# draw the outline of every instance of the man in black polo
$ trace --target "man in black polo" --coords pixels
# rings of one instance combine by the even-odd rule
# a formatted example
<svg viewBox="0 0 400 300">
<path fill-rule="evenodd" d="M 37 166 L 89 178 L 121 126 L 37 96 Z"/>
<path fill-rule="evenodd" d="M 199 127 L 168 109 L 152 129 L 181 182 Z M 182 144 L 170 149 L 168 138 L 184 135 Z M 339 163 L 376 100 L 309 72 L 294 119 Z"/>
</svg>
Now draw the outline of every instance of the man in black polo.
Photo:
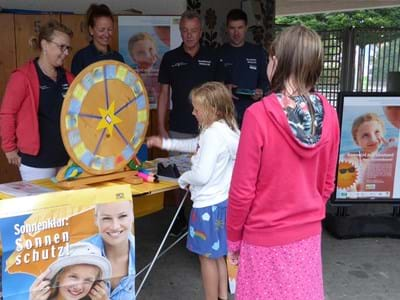
<svg viewBox="0 0 400 300">
<path fill-rule="evenodd" d="M 181 138 L 192 137 L 198 134 L 198 125 L 196 120 L 192 113 L 192 106 L 189 97 L 191 89 L 206 82 L 216 80 L 217 64 L 217 59 L 214 49 L 207 48 L 200 45 L 200 40 L 202 32 L 200 16 L 196 13 L 191 11 L 187 11 L 181 15 L 180 26 L 180 31 L 183 42 L 181 46 L 164 54 L 159 71 L 160 93 L 158 101 L 158 124 L 159 134 L 164 137 Z M 169 115 L 169 134 L 165 127 L 165 122 L 169 106 L 169 93 L 171 90 L 172 108 Z"/>
<path fill-rule="evenodd" d="M 245 12 L 240 9 L 233 9 L 228 13 L 226 23 L 229 42 L 222 45 L 219 50 L 220 64 L 225 82 L 232 92 L 236 110 L 238 123 L 240 127 L 245 110 L 255 101 L 261 99 L 268 89 L 269 85 L 266 73 L 267 57 L 266 52 L 262 47 L 246 42 L 245 40 L 247 29 L 247 16 Z"/>
<path fill-rule="evenodd" d="M 213 81 L 217 79 L 217 57 L 214 49 L 207 48 L 200 45 L 200 40 L 202 33 L 202 26 L 200 17 L 196 12 L 186 11 L 181 15 L 180 24 L 180 31 L 183 42 L 181 46 L 164 54 L 159 70 L 160 92 L 158 102 L 158 126 L 159 134 L 164 137 L 179 138 L 191 138 L 198 135 L 198 122 L 192 114 L 193 108 L 189 96 L 191 89 L 204 83 L 209 81 Z M 184 214 L 182 210 L 176 221 L 174 226 L 171 231 L 171 235 L 177 236 L 186 230 L 187 223 Z M 172 108 L 169 114 L 169 133 L 166 129 L 165 123 L 169 106 L 170 92 L 171 90 Z"/>
</svg>

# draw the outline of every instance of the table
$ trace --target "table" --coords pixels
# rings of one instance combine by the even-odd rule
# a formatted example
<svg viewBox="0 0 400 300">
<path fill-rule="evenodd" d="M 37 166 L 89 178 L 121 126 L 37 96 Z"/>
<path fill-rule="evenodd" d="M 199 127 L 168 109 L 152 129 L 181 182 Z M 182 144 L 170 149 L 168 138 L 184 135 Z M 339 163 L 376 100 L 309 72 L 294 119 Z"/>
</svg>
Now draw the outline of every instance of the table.
<svg viewBox="0 0 400 300">
<path fill-rule="evenodd" d="M 173 190 L 179 187 L 176 180 L 163 179 L 158 183 L 154 183 L 144 182 L 141 184 L 135 185 L 131 185 L 131 188 L 135 210 L 135 216 L 136 218 L 150 214 L 159 211 L 163 209 L 164 196 L 164 192 Z M 59 187 L 53 182 L 49 179 L 42 179 L 38 180 L 32 181 L 33 184 L 56 191 L 60 191 L 64 189 Z M 90 186 L 94 187 L 109 186 L 111 185 L 126 184 L 125 182 L 116 180 L 112 182 L 105 182 L 92 185 Z M 5 199 L 14 198 L 14 196 L 0 192 L 0 200 Z"/>
</svg>

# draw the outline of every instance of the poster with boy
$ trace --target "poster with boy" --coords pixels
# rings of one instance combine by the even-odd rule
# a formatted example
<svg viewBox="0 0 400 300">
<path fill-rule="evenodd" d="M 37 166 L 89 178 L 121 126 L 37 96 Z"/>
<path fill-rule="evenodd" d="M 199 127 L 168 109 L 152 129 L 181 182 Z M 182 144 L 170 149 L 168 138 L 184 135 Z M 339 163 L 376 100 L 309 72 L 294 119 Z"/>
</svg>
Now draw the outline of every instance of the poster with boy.
<svg viewBox="0 0 400 300">
<path fill-rule="evenodd" d="M 134 289 L 135 263 L 134 259 L 135 247 L 133 232 L 133 209 L 130 185 L 112 186 L 41 194 L 33 196 L 0 200 L 0 229 L 2 249 L 2 295 L 4 300 L 73 299 L 134 299 Z M 115 283 L 114 269 L 109 258 L 113 251 L 119 251 L 123 248 L 128 252 L 126 264 L 129 272 Z M 129 294 L 118 287 L 124 280 L 131 282 L 133 292 Z"/>
<path fill-rule="evenodd" d="M 338 165 L 336 199 L 377 199 L 395 199 L 400 198 L 400 162 L 398 149 L 400 134 L 399 125 L 396 121 L 396 114 L 400 114 L 400 99 L 380 96 L 358 97 L 345 96 L 343 100 L 341 141 L 339 161 Z"/>
<path fill-rule="evenodd" d="M 125 62 L 133 68 L 141 77 L 148 93 L 150 104 L 150 108 L 156 109 L 159 92 L 158 73 L 161 60 L 164 53 L 179 46 L 181 42 L 179 27 L 179 16 L 118 16 L 119 44 L 119 52 L 123 55 Z"/>
</svg>

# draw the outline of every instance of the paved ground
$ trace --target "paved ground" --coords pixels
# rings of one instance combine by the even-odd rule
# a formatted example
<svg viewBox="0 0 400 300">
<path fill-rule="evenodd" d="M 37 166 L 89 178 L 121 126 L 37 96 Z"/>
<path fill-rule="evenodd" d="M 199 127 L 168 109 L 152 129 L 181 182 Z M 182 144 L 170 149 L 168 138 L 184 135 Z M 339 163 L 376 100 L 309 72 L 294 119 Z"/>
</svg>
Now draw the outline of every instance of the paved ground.
<svg viewBox="0 0 400 300">
<path fill-rule="evenodd" d="M 344 299 L 365 300 L 373 300 L 377 299 L 392 300 L 400 300 L 400 240 L 387 238 L 363 238 L 343 240 L 339 240 L 324 232 L 323 237 L 323 252 L 325 291 L 327 300 L 340 300 Z M 198 257 L 187 251 L 184 242 L 180 243 L 161 258 L 156 264 L 138 298 L 140 300 L 165 299 L 170 300 L 188 299 L 192 300 L 203 299 Z M 152 255 L 156 250 L 163 234 L 167 227 L 169 220 L 172 216 L 173 210 L 169 208 L 158 213 L 136 220 L 137 266 L 138 270 L 150 261 Z M 142 276 L 137 279 L 137 285 L 139 284 Z M 173 242 L 170 237 L 167 242 Z"/>
</svg>

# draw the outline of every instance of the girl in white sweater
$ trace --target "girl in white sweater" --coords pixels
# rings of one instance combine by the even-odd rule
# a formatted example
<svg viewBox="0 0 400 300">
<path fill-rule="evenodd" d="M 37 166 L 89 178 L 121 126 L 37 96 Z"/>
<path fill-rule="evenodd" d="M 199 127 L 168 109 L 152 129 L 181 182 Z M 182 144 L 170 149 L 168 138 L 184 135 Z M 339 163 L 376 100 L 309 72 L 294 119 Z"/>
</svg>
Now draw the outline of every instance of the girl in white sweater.
<svg viewBox="0 0 400 300">
<path fill-rule="evenodd" d="M 226 236 L 226 211 L 228 194 L 239 138 L 239 130 L 235 119 L 234 106 L 230 92 L 221 82 L 208 82 L 192 90 L 190 96 L 193 106 L 193 114 L 199 123 L 200 131 L 199 137 L 191 139 L 164 139 L 160 137 L 149 137 L 146 144 L 150 147 L 154 146 L 167 150 L 194 153 L 191 160 L 192 164 L 191 170 L 184 173 L 178 180 L 180 187 L 190 189 L 193 206 L 189 222 L 189 230 L 187 242 L 187 249 L 199 255 L 204 289 L 206 299 L 227 299 L 227 271 L 224 257 L 227 253 Z"/>
</svg>

